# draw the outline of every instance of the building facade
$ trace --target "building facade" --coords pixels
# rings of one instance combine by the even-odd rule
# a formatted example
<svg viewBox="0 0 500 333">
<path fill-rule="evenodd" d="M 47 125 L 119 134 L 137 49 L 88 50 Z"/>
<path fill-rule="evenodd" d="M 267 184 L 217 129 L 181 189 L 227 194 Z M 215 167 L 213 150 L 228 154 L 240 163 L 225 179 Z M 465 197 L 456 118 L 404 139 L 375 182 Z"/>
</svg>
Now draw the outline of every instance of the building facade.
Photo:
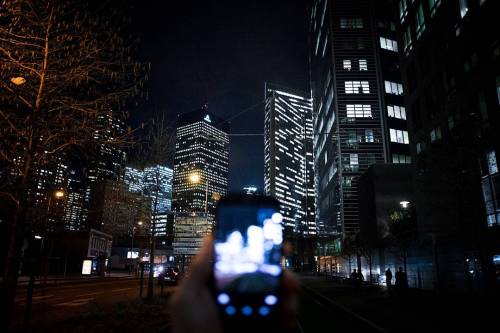
<svg viewBox="0 0 500 333">
<path fill-rule="evenodd" d="M 202 212 L 206 211 L 213 216 L 217 199 L 227 194 L 228 180 L 229 146 L 229 126 L 226 121 L 210 113 L 205 108 L 184 114 L 179 115 L 177 125 L 174 164 L 173 195 L 172 204 L 174 212 Z"/>
<path fill-rule="evenodd" d="M 130 167 L 126 167 L 124 173 L 124 181 L 127 185 L 130 192 L 141 195 L 150 199 L 151 203 L 151 211 L 152 213 L 151 220 L 155 229 L 154 233 L 158 236 L 165 236 L 167 232 L 167 215 L 171 212 L 172 192 L 173 170 L 165 166 L 157 165 L 147 167 L 142 170 Z"/>
<path fill-rule="evenodd" d="M 316 217 L 320 235 L 341 239 L 346 236 L 356 234 L 359 230 L 358 178 L 370 165 L 378 163 L 410 163 L 409 140 L 406 123 L 406 111 L 403 101 L 404 90 L 399 72 L 396 23 L 392 19 L 390 1 L 354 0 L 315 0 L 312 5 L 310 28 L 310 56 L 314 135 L 313 143 L 316 178 Z"/>
<path fill-rule="evenodd" d="M 265 93 L 264 156 L 264 194 L 275 197 L 280 202 L 285 232 L 288 236 L 297 235 L 311 236 L 316 234 L 315 212 L 314 207 L 315 200 L 313 160 L 312 151 L 312 102 L 308 94 L 271 84 L 266 84 Z"/>
<path fill-rule="evenodd" d="M 498 171 L 500 116 L 500 37 L 498 31 L 498 16 L 500 5 L 499 1 L 485 0 L 478 1 L 462 0 L 447 1 L 432 0 L 428 1 L 398 1 L 398 23 L 403 47 L 401 51 L 401 68 L 407 88 L 406 104 L 408 108 L 411 148 L 414 164 L 417 215 L 420 239 L 428 244 L 427 264 L 433 266 L 435 286 L 441 288 L 477 288 L 489 286 L 500 279 L 500 189 Z"/>
</svg>

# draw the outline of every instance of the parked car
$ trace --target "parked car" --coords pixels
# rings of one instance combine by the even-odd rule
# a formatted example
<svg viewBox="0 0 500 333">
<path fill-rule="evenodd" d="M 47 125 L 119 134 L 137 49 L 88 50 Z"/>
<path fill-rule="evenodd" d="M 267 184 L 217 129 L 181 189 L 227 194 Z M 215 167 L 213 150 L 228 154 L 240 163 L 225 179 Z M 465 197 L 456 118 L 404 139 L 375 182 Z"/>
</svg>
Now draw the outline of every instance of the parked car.
<svg viewBox="0 0 500 333">
<path fill-rule="evenodd" d="M 169 284 L 176 285 L 178 282 L 180 278 L 180 273 L 178 268 L 169 266 L 170 267 L 166 267 L 159 273 L 158 278 L 158 283 L 159 285 L 164 284 Z"/>
</svg>

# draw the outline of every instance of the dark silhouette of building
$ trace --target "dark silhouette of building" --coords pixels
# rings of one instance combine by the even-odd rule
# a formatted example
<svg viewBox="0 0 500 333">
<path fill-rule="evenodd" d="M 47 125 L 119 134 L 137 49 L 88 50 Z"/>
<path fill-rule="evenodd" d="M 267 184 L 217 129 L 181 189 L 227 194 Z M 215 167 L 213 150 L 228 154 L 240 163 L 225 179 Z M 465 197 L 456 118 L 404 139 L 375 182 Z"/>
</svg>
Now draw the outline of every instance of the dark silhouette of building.
<svg viewBox="0 0 500 333">
<path fill-rule="evenodd" d="M 500 2 L 492 0 L 470 1 L 465 0 L 449 1 L 432 0 L 428 1 L 399 1 L 398 23 L 403 46 L 400 50 L 401 56 L 401 67 L 406 89 L 406 103 L 409 117 L 411 150 L 414 162 L 416 202 L 420 239 L 427 244 L 428 255 L 426 264 L 432 265 L 436 288 L 472 288 L 494 284 L 494 261 L 500 253 L 500 188 L 497 156 L 500 151 L 499 129 L 500 115 L 500 45 L 498 17 Z"/>
</svg>

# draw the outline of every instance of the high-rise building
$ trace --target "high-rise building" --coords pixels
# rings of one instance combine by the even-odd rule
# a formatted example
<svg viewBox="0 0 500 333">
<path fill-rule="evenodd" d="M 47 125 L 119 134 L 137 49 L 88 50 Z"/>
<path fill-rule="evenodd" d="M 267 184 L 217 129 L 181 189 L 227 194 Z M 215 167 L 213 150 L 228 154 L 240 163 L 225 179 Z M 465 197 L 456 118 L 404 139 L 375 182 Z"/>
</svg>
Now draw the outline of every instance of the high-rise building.
<svg viewBox="0 0 500 333">
<path fill-rule="evenodd" d="M 96 142 L 92 148 L 93 154 L 86 168 L 84 178 L 85 186 L 84 197 L 85 205 L 84 210 L 88 211 L 89 216 L 94 213 L 89 211 L 91 206 L 96 206 L 94 195 L 100 183 L 106 180 L 119 180 L 123 172 L 126 160 L 126 154 L 123 148 L 113 142 L 126 135 L 125 119 L 124 114 L 110 110 L 103 110 L 97 115 L 96 124 L 96 129 L 93 140 Z M 97 221 L 84 217 L 80 226 L 81 229 L 88 229 L 92 227 L 98 228 L 100 227 L 92 224 Z"/>
<path fill-rule="evenodd" d="M 167 167 L 159 165 L 156 165 L 147 167 L 142 170 L 126 166 L 124 174 L 124 180 L 128 187 L 129 191 L 136 194 L 140 194 L 150 199 L 153 225 L 155 226 L 155 235 L 162 236 L 166 234 L 167 226 L 167 216 L 171 209 L 173 170 Z"/>
<path fill-rule="evenodd" d="M 210 113 L 205 108 L 184 114 L 179 115 L 177 125 L 174 164 L 173 197 L 172 207 L 175 212 L 203 212 L 207 210 L 210 216 L 214 213 L 216 201 L 227 193 L 228 179 L 229 140 L 228 136 L 229 126 L 226 121 Z"/>
<path fill-rule="evenodd" d="M 310 47 L 311 85 L 313 102 L 314 152 L 316 179 L 316 215 L 319 233 L 340 239 L 346 235 L 355 234 L 359 229 L 358 178 L 371 165 L 377 163 L 410 163 L 408 134 L 406 126 L 406 112 L 403 100 L 403 87 L 399 72 L 395 21 L 391 20 L 390 2 L 369 0 L 315 0 L 312 7 L 310 26 Z"/>
<path fill-rule="evenodd" d="M 273 196 L 280 201 L 286 235 L 316 235 L 316 228 L 314 212 L 314 176 L 312 150 L 312 117 L 311 100 L 308 94 L 271 84 L 266 84 L 265 91 L 266 104 L 265 108 L 264 163 L 265 167 L 264 174 L 265 194 Z"/>
<path fill-rule="evenodd" d="M 445 288 L 449 286 L 467 288 L 490 284 L 500 279 L 500 186 L 498 169 L 500 117 L 500 46 L 498 17 L 500 2 L 492 0 L 471 1 L 463 0 L 445 1 L 431 0 L 427 1 L 398 1 L 399 8 L 397 17 L 403 46 L 401 51 L 401 68 L 407 89 L 407 101 L 412 155 L 414 163 L 416 206 L 420 239 L 430 245 L 423 267 L 433 267 L 432 277 L 435 286 Z"/>
</svg>

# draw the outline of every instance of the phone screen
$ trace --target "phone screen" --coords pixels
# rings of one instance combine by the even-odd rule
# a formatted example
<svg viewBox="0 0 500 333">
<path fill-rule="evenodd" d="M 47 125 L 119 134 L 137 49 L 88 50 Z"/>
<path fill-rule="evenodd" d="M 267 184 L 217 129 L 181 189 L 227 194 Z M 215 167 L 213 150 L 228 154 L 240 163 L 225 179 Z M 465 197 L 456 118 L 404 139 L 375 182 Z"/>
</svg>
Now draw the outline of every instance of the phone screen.
<svg viewBox="0 0 500 333">
<path fill-rule="evenodd" d="M 214 244 L 214 273 L 216 300 L 224 316 L 235 317 L 270 317 L 278 311 L 280 286 L 282 274 L 281 262 L 283 237 L 282 226 L 282 217 L 279 211 L 279 203 L 274 199 L 266 197 L 256 197 L 254 198 L 221 200 L 217 209 L 217 220 Z"/>
</svg>

